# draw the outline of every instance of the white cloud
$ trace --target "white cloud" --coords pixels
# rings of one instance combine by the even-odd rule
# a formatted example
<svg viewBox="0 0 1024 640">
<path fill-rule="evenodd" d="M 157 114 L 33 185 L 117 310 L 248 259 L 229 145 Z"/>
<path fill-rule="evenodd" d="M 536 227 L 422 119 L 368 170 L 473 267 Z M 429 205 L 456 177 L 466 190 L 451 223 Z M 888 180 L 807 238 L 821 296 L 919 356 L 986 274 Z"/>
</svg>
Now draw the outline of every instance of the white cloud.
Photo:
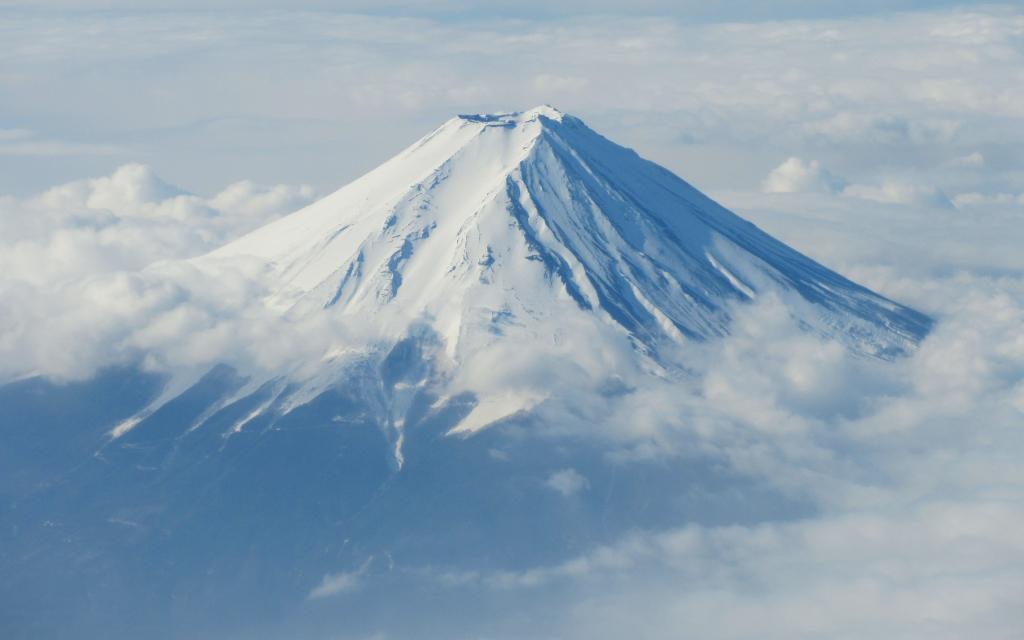
<svg viewBox="0 0 1024 640">
<path fill-rule="evenodd" d="M 187 193 L 161 180 L 148 166 L 131 164 L 118 168 L 111 175 L 64 184 L 27 199 L 6 198 L 0 201 L 0 263 L 6 281 L 25 281 L 40 286 L 97 273 L 139 269 L 160 260 L 192 257 L 213 249 L 228 240 L 311 201 L 314 194 L 309 186 L 292 187 L 283 185 L 264 187 L 247 181 L 235 184 L 209 199 Z"/>
<path fill-rule="evenodd" d="M 788 193 L 822 191 L 827 192 L 835 192 L 841 189 L 843 185 L 843 181 L 822 168 L 817 160 L 805 161 L 796 157 L 790 157 L 770 172 L 762 183 L 762 190 L 766 193 Z"/>
<path fill-rule="evenodd" d="M 61 378 L 89 376 L 97 367 L 133 360 L 147 354 L 148 363 L 159 368 L 208 365 L 233 345 L 242 346 L 236 335 L 256 340 L 260 332 L 272 330 L 258 319 L 274 321 L 257 310 L 262 287 L 258 273 L 233 265 L 211 275 L 183 262 L 159 263 L 196 256 L 313 199 L 310 187 L 263 186 L 241 181 L 209 199 L 189 194 L 160 180 L 149 167 L 127 164 L 108 176 L 68 183 L 27 199 L 0 199 L 0 297 L 5 301 L 0 310 L 0 377 L 7 378 L 36 372 Z M 232 329 L 230 322 L 248 314 L 252 320 Z"/>
<path fill-rule="evenodd" d="M 564 497 L 569 497 L 587 488 L 589 484 L 586 478 L 573 468 L 566 468 L 552 473 L 544 483 L 547 487 L 559 493 Z"/>
<path fill-rule="evenodd" d="M 116 145 L 66 141 L 41 138 L 33 131 L 28 129 L 0 129 L 0 156 L 30 156 L 48 157 L 71 156 L 105 156 L 125 153 L 127 150 Z"/>
<path fill-rule="evenodd" d="M 321 581 L 308 595 L 308 599 L 319 599 L 355 591 L 360 588 L 362 579 L 367 572 L 373 560 L 371 555 L 358 570 L 350 572 L 343 572 L 324 575 Z"/>
<path fill-rule="evenodd" d="M 586 87 L 589 81 L 585 78 L 580 77 L 566 76 L 545 73 L 537 75 L 534 79 L 533 83 L 536 89 L 554 96 L 568 97 L 570 93 L 582 90 Z"/>
<path fill-rule="evenodd" d="M 616 585 L 612 590 L 595 589 L 575 605 L 568 621 L 571 637 L 615 638 L 632 633 L 654 638 L 699 632 L 703 638 L 886 637 L 957 638 L 976 633 L 1000 637 L 1024 623 L 1011 595 L 1024 586 L 1020 574 L 1005 571 L 1006 563 L 1021 562 L 1024 549 L 1012 533 L 1022 524 L 1021 512 L 1008 502 L 988 501 L 975 504 L 936 504 L 895 513 L 859 513 L 781 525 L 703 529 L 695 527 L 631 540 L 555 569 L 549 575 L 576 575 L 583 584 L 598 582 Z M 645 578 L 616 580 L 606 578 L 624 567 Z"/>
<path fill-rule="evenodd" d="M 958 207 L 999 206 L 1024 206 L 1024 194 L 1000 193 L 990 193 L 968 192 L 955 195 L 952 202 Z"/>
<path fill-rule="evenodd" d="M 920 185 L 898 180 L 886 180 L 880 185 L 851 184 L 842 190 L 843 195 L 881 203 L 943 207 L 950 207 L 954 206 L 947 196 L 934 186 Z"/>
<path fill-rule="evenodd" d="M 247 179 L 230 185 L 211 199 L 209 203 L 213 209 L 232 213 L 263 220 L 279 215 L 283 212 L 295 211 L 314 200 L 315 193 L 312 187 L 308 185 L 291 186 L 287 185 L 261 186 Z"/>
<path fill-rule="evenodd" d="M 794 520 L 741 525 L 692 524 L 662 531 L 639 531 L 559 562 L 519 570 L 465 573 L 453 588 L 475 585 L 500 591 L 509 600 L 539 592 L 553 624 L 533 632 L 570 638 L 613 638 L 634 634 L 663 639 L 689 633 L 710 639 L 822 637 L 958 638 L 977 633 L 991 637 L 1011 637 L 1024 622 L 1015 594 L 1024 589 L 1024 543 L 1016 533 L 1024 525 L 1021 421 L 1024 417 L 1024 280 L 960 274 L 930 278 L 926 285 L 944 308 L 938 327 L 912 358 L 892 363 L 867 362 L 799 331 L 774 302 L 749 308 L 731 337 L 712 347 L 710 357 L 698 361 L 703 393 L 687 402 L 669 394 L 647 393 L 622 410 L 634 423 L 645 419 L 640 406 L 674 418 L 661 421 L 662 438 L 686 443 L 676 451 L 725 460 L 731 468 L 788 494 L 813 501 L 817 513 Z"/>
<path fill-rule="evenodd" d="M 976 151 L 969 154 L 955 158 L 949 163 L 953 166 L 958 167 L 982 167 L 985 163 L 985 159 L 982 153 Z"/>
<path fill-rule="evenodd" d="M 885 145 L 941 143 L 947 144 L 953 141 L 963 126 L 959 121 L 937 118 L 911 119 L 903 116 L 881 115 L 859 112 L 841 111 L 826 118 L 805 124 L 803 128 L 811 136 L 819 136 L 833 143 L 846 143 L 869 144 L 876 146 Z"/>
</svg>

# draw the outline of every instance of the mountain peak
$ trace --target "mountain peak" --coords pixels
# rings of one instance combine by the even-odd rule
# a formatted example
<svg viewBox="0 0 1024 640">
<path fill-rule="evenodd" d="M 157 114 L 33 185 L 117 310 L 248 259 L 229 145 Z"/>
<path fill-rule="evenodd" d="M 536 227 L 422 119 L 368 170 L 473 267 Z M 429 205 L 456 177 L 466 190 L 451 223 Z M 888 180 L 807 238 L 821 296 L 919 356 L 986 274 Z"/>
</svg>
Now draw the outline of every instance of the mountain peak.
<svg viewBox="0 0 1024 640">
<path fill-rule="evenodd" d="M 544 104 L 525 111 L 515 112 L 501 112 L 486 114 L 460 114 L 457 119 L 465 121 L 512 128 L 529 123 L 536 122 L 543 118 L 561 123 L 567 114 L 550 105 Z"/>
</svg>

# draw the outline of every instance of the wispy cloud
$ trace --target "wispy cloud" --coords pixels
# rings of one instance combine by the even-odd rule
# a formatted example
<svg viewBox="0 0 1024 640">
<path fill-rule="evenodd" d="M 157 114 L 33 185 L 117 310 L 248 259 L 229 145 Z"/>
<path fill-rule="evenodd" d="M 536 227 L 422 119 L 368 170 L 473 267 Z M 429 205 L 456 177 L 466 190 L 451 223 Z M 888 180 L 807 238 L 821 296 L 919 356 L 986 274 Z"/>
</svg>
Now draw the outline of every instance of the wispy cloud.
<svg viewBox="0 0 1024 640">
<path fill-rule="evenodd" d="M 309 594 L 308 599 L 320 599 L 354 591 L 360 587 L 362 579 L 369 569 L 374 557 L 369 557 L 356 571 L 326 574 L 321 581 Z"/>
<path fill-rule="evenodd" d="M 0 129 L 0 155 L 13 156 L 103 156 L 123 154 L 128 153 L 127 149 L 114 145 L 65 141 L 39 138 L 33 131 L 25 129 Z"/>
</svg>

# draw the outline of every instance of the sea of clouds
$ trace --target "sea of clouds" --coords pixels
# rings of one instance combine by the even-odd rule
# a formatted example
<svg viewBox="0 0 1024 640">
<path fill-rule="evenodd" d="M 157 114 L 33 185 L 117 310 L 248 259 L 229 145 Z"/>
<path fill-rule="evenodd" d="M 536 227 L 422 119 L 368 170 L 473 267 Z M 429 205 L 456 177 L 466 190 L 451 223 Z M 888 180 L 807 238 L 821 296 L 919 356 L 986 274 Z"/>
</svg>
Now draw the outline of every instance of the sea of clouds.
<svg viewBox="0 0 1024 640">
<path fill-rule="evenodd" d="M 393 120 L 406 143 L 435 125 L 405 115 L 463 111 L 466 104 L 553 102 L 586 118 L 592 126 L 683 172 L 692 164 L 715 197 L 779 238 L 866 286 L 934 316 L 938 325 L 913 356 L 891 363 L 868 361 L 794 327 L 782 301 L 770 296 L 739 311 L 731 337 L 690 350 L 688 392 L 653 383 L 601 405 L 601 358 L 594 357 L 569 385 L 548 374 L 553 395 L 567 399 L 541 408 L 553 419 L 598 421 L 624 464 L 641 459 L 707 456 L 815 507 L 814 517 L 752 525 L 641 531 L 562 563 L 518 572 L 459 576 L 456 582 L 505 593 L 557 587 L 544 631 L 568 637 L 837 638 L 1012 638 L 1024 629 L 1024 351 L 1024 173 L 1019 154 L 1024 108 L 1024 16 L 1007 6 L 879 18 L 692 26 L 668 19 L 517 21 L 495 25 L 332 15 L 301 30 L 328 62 L 287 79 L 257 113 L 231 121 L 249 139 L 288 108 L 282 96 L 321 87 L 321 100 L 290 104 L 297 119 L 280 125 L 289 135 L 327 121 L 341 104 L 372 131 Z M 241 263 L 198 266 L 189 260 L 314 199 L 314 188 L 240 181 L 198 196 L 164 182 L 147 165 L 125 164 L 93 177 L 0 198 L 0 380 L 40 374 L 57 380 L 85 379 L 106 365 L 137 363 L 154 371 L 200 371 L 222 360 L 251 371 L 289 368 L 344 344 L 351 331 L 324 316 L 293 324 L 266 310 L 261 265 Z M 189 54 L 196 43 L 169 37 L 171 27 L 189 28 L 206 18 L 208 55 L 222 66 L 195 70 L 187 86 L 212 87 L 212 73 L 263 59 L 253 44 L 294 17 L 245 17 L 247 29 L 226 31 L 220 17 L 176 16 L 170 27 L 137 15 L 96 27 L 124 37 L 143 86 L 142 60 L 157 60 L 155 75 L 167 81 L 164 56 Z M 111 161 L 140 150 L 120 138 L 98 149 L 96 140 L 58 141 L 31 131 L 12 128 L 0 137 L 0 156 L 97 153 Z M 68 22 L 31 44 L 22 35 L 42 18 L 27 17 L 21 29 L 9 28 L 19 61 L 41 66 L 70 44 L 94 63 L 109 55 Z M 183 109 L 194 122 L 180 130 L 184 138 L 206 136 L 213 125 L 200 117 L 214 98 L 204 94 Z M 547 481 L 568 500 L 589 486 L 577 470 L 565 468 Z M 361 587 L 360 572 L 323 583 L 320 596 L 339 597 Z M 396 61 L 374 74 L 369 53 L 380 48 Z M 296 56 L 285 29 L 270 50 Z M 145 90 L 115 108 L 145 111 Z M 268 97 L 258 85 L 247 85 L 238 102 Z M 83 118 L 98 110 L 96 93 L 86 92 Z M 283 75 L 288 59 L 277 59 L 264 73 Z M 357 145 L 329 150 L 338 157 L 357 152 L 364 140 Z M 141 132 L 137 140 L 158 144 L 157 134 Z M 90 80 L 71 77 L 69 91 Z M 424 48 L 415 63 L 402 55 Z"/>
</svg>

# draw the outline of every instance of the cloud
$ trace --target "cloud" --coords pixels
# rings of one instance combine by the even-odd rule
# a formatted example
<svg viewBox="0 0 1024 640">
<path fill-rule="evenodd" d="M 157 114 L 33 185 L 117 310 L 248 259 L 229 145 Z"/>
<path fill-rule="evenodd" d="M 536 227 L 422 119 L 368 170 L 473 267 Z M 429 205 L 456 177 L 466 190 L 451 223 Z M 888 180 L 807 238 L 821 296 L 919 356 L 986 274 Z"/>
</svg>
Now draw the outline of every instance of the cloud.
<svg viewBox="0 0 1024 640">
<path fill-rule="evenodd" d="M 860 513 L 789 524 L 707 529 L 692 527 L 654 536 L 642 536 L 564 566 L 550 575 L 573 575 L 568 568 L 575 565 L 583 583 L 599 580 L 617 585 L 611 592 L 598 590 L 575 605 L 567 623 L 572 637 L 611 638 L 638 632 L 647 637 L 670 637 L 667 628 L 677 633 L 697 633 L 706 638 L 782 638 L 805 637 L 853 638 L 861 636 L 957 638 L 976 631 L 1000 636 L 1024 621 L 1008 595 L 1022 587 L 1020 576 L 1004 572 L 1005 562 L 1019 562 L 1024 550 L 1009 532 L 1021 525 L 1021 512 L 1004 501 L 988 501 L 975 504 L 935 504 L 898 513 Z M 641 581 L 607 579 L 624 567 L 645 576 Z M 660 586 L 674 578 L 675 588 Z"/>
<path fill-rule="evenodd" d="M 121 270 L 134 271 L 161 260 L 187 258 L 209 251 L 230 239 L 313 200 L 311 187 L 262 186 L 246 181 L 232 184 L 209 200 L 186 192 L 161 180 L 150 167 L 130 163 L 115 170 L 111 175 L 66 183 L 25 199 L 9 197 L 0 201 L 0 261 L 5 281 L 21 281 L 41 286 L 76 277 Z"/>
<path fill-rule="evenodd" d="M 321 581 L 308 595 L 308 599 L 319 599 L 352 592 L 360 588 L 363 577 L 368 571 L 373 560 L 372 555 L 356 571 L 331 574 L 326 574 Z"/>
<path fill-rule="evenodd" d="M 1000 193 L 990 193 L 968 192 L 955 195 L 952 202 L 959 208 L 963 208 L 993 206 L 1024 206 L 1024 194 Z"/>
<path fill-rule="evenodd" d="M 203 270 L 180 260 L 199 255 L 279 215 L 309 202 L 314 194 L 309 187 L 262 186 L 249 182 L 236 183 L 209 199 L 190 194 L 161 180 L 149 167 L 135 164 L 122 166 L 108 176 L 71 182 L 26 199 L 0 199 L 0 299 L 0 349 L 4 354 L 0 378 L 39 373 L 61 378 L 87 377 L 99 367 L 145 358 L 155 368 L 207 366 L 235 344 L 232 334 L 255 340 L 275 322 L 258 308 L 262 284 L 259 271 L 236 265 Z M 252 322 L 241 321 L 248 313 Z"/>
<path fill-rule="evenodd" d="M 962 128 L 961 123 L 955 120 L 935 118 L 916 119 L 891 115 L 876 115 L 859 112 L 842 111 L 826 118 L 805 124 L 803 129 L 811 136 L 819 136 L 830 142 L 839 144 L 846 143 L 869 144 L 875 147 L 904 144 L 922 145 L 931 143 L 948 144 L 952 142 Z"/>
<path fill-rule="evenodd" d="M 656 639 L 691 634 L 710 639 L 767 638 L 939 637 L 953 639 L 976 633 L 994 637 L 1011 636 L 1024 622 L 1015 596 L 1024 586 L 1024 544 L 1015 533 L 1024 523 L 1020 502 L 1024 473 L 1017 461 L 1024 446 L 1020 425 L 1024 415 L 1024 278 L 949 273 L 916 283 L 943 308 L 937 328 L 912 358 L 890 363 L 867 362 L 799 330 L 774 301 L 747 308 L 730 337 L 710 347 L 707 357 L 694 361 L 702 391 L 687 401 L 652 390 L 622 409 L 632 422 L 644 421 L 643 406 L 662 416 L 660 437 L 676 444 L 677 465 L 698 454 L 726 462 L 731 469 L 815 504 L 815 514 L 792 520 L 773 520 L 741 525 L 692 524 L 661 530 L 640 530 L 558 561 L 520 569 L 461 573 L 459 581 L 438 581 L 448 588 L 478 587 L 499 592 L 504 600 L 539 609 L 551 622 L 529 632 L 569 638 L 614 638 L 635 633 Z M 1013 251 L 1012 240 L 994 250 Z M 624 473 L 636 461 L 623 457 Z"/>
<path fill-rule="evenodd" d="M 1015 43 L 1024 29 L 1021 11 L 1011 6 L 890 13 L 882 3 L 856 17 L 779 20 L 780 7 L 773 5 L 774 22 L 751 22 L 751 8 L 731 15 L 740 22 L 700 23 L 659 8 L 651 17 L 570 11 L 542 19 L 528 11 L 514 20 L 481 12 L 480 19 L 454 20 L 443 12 L 415 11 L 413 17 L 361 7 L 371 15 L 322 10 L 306 14 L 261 11 L 105 13 L 20 12 L 12 17 L 8 58 L 22 80 L 10 84 L 10 120 L 42 141 L 68 138 L 53 122 L 73 121 L 97 134 L 85 144 L 130 145 L 157 166 L 173 166 L 179 179 L 210 192 L 242 175 L 312 183 L 325 192 L 355 177 L 454 113 L 523 108 L 548 101 L 580 116 L 606 135 L 636 148 L 706 188 L 751 188 L 763 180 L 764 161 L 784 155 L 816 160 L 854 184 L 877 184 L 898 170 L 937 171 L 936 158 L 984 152 L 989 172 L 983 179 L 970 166 L 941 168 L 957 176 L 956 192 L 1022 192 L 1024 185 L 1007 161 L 1024 142 L 1019 125 L 1021 97 L 1011 81 L 1023 60 Z M 55 168 L 0 155 L 0 191 L 19 191 L 51 181 Z M 96 159 L 65 156 L 62 171 L 95 171 Z M 80 72 L 81 67 L 110 69 L 100 77 Z M 947 188 L 946 182 L 927 176 L 921 181 Z M 55 85 L 39 78 L 64 78 Z"/>
<path fill-rule="evenodd" d="M 918 184 L 904 179 L 887 177 L 879 185 L 851 184 L 829 172 L 815 160 L 806 161 L 797 157 L 790 157 L 771 171 L 761 183 L 761 191 L 767 194 L 823 193 L 834 194 L 882 203 L 929 207 L 952 208 L 957 204 L 935 186 Z M 980 154 L 974 153 L 954 160 L 950 165 L 960 167 L 981 165 L 984 161 Z M 986 199 L 982 194 L 964 194 L 958 197 L 961 201 L 976 204 Z"/>
<path fill-rule="evenodd" d="M 552 473 L 544 483 L 547 487 L 559 493 L 564 497 L 570 497 L 578 492 L 587 488 L 589 484 L 586 478 L 573 468 L 566 468 Z"/>
<path fill-rule="evenodd" d="M 40 138 L 34 131 L 26 129 L 0 129 L 0 156 L 28 156 L 49 157 L 72 156 L 104 156 L 122 154 L 128 151 L 116 145 L 64 141 Z"/>
<path fill-rule="evenodd" d="M 956 158 L 949 163 L 953 166 L 958 167 L 982 167 L 985 163 L 985 159 L 982 153 L 976 151 Z"/>
<path fill-rule="evenodd" d="M 556 96 L 567 96 L 569 93 L 582 90 L 586 87 L 589 81 L 585 78 L 580 77 L 564 76 L 544 73 L 536 76 L 533 83 L 537 90 Z"/>
<path fill-rule="evenodd" d="M 248 180 L 244 180 L 230 185 L 211 199 L 209 203 L 212 208 L 219 211 L 225 211 L 256 219 L 269 219 L 282 213 L 297 210 L 314 200 L 315 193 L 312 187 L 308 185 L 291 186 L 285 185 L 263 186 Z"/>
<path fill-rule="evenodd" d="M 953 202 L 940 190 L 934 186 L 920 185 L 898 180 L 886 180 L 880 185 L 851 184 L 842 190 L 843 195 L 881 203 L 941 207 L 949 208 L 954 206 Z"/>
<path fill-rule="evenodd" d="M 796 157 L 791 157 L 771 171 L 762 183 L 762 190 L 766 193 L 789 193 L 814 191 L 835 192 L 841 189 L 843 185 L 843 181 L 822 168 L 817 160 L 805 161 Z"/>
</svg>

